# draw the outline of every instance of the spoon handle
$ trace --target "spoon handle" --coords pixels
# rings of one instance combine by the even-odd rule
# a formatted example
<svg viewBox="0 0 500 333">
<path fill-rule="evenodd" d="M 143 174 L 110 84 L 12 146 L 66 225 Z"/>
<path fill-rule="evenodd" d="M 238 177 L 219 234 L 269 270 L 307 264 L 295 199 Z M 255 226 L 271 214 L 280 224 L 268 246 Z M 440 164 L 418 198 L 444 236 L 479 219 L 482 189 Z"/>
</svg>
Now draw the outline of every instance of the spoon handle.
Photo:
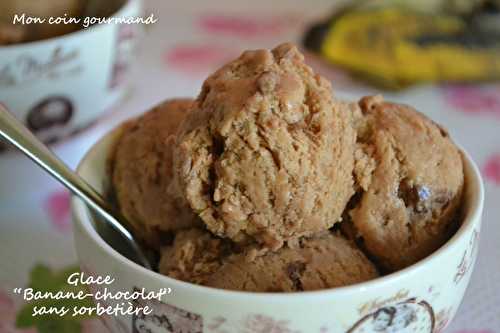
<svg viewBox="0 0 500 333">
<path fill-rule="evenodd" d="M 50 174 L 104 218 L 117 231 L 123 235 L 137 252 L 138 258 L 145 267 L 151 268 L 149 262 L 144 254 L 137 244 L 136 240 L 129 230 L 110 213 L 112 210 L 110 206 L 99 193 L 94 190 L 87 182 L 74 172 L 49 150 L 47 146 L 37 139 L 31 131 L 30 131 L 8 112 L 6 108 L 0 103 L 0 137 L 9 142 L 31 159 L 43 169 Z"/>
</svg>

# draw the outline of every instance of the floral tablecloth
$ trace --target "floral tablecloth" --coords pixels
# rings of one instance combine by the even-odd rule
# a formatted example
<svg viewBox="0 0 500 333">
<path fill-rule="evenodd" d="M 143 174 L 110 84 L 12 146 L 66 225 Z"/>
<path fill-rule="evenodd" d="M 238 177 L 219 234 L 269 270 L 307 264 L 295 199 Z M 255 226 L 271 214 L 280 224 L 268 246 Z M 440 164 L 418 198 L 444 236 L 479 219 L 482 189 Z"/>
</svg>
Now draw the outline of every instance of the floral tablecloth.
<svg viewBox="0 0 500 333">
<path fill-rule="evenodd" d="M 141 112 L 165 98 L 177 96 L 196 96 L 204 77 L 222 63 L 248 48 L 271 47 L 282 41 L 299 41 L 305 28 L 311 21 L 328 13 L 332 6 L 331 1 L 266 1 L 238 2 L 226 0 L 199 2 L 194 0 L 174 1 L 148 0 L 145 4 L 146 14 L 154 13 L 160 22 L 146 28 L 146 36 L 139 45 L 139 55 L 132 71 L 130 92 L 120 104 L 105 112 L 97 123 L 82 133 L 55 146 L 54 150 L 73 167 L 92 143 L 110 128 L 124 119 Z M 45 286 L 61 284 L 61 276 L 77 267 L 73 244 L 68 192 L 19 156 L 19 175 L 13 179 L 0 174 L 0 186 L 10 186 L 8 191 L 0 190 L 0 333 L 33 332 L 105 332 L 98 319 L 57 322 L 29 321 L 22 315 L 30 306 L 14 295 L 13 288 L 31 285 Z M 426 86 L 414 88 L 398 93 L 386 93 L 386 98 L 413 105 L 447 127 L 456 140 L 470 153 L 481 169 L 485 180 L 486 198 L 479 259 L 463 303 L 456 318 L 446 331 L 452 333 L 500 333 L 500 175 L 500 83 L 465 86 Z M 308 54 L 308 60 L 315 68 L 332 81 L 336 96 L 355 99 L 363 95 L 378 93 L 375 89 L 354 80 L 340 70 L 327 66 L 313 56 Z"/>
</svg>

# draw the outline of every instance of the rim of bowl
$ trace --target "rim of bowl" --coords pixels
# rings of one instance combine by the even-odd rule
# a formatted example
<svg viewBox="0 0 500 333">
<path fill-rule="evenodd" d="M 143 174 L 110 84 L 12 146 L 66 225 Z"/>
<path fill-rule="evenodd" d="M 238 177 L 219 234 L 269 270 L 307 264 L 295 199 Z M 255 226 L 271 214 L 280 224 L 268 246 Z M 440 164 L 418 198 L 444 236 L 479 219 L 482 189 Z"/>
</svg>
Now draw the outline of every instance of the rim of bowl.
<svg viewBox="0 0 500 333">
<path fill-rule="evenodd" d="M 453 251 L 459 245 L 459 240 L 465 237 L 474 228 L 479 229 L 484 201 L 484 189 L 481 175 L 477 166 L 466 151 L 459 145 L 457 145 L 463 157 L 464 165 L 464 174 L 466 178 L 465 192 L 470 190 L 472 194 L 465 213 L 461 226 L 449 240 L 431 254 L 417 262 L 401 270 L 367 281 L 346 286 L 311 291 L 291 292 L 253 292 L 219 289 L 190 283 L 175 279 L 147 269 L 123 256 L 104 241 L 95 230 L 89 217 L 87 206 L 76 197 L 72 195 L 71 202 L 71 208 L 76 219 L 83 229 L 102 250 L 106 252 L 121 264 L 127 266 L 141 274 L 153 279 L 168 282 L 171 288 L 187 289 L 202 294 L 210 294 L 214 297 L 237 298 L 241 297 L 266 300 L 270 297 L 274 300 L 283 300 L 298 299 L 303 300 L 311 298 L 326 297 L 343 294 L 350 294 L 371 289 L 381 288 L 396 281 L 404 276 L 410 276 L 416 274 L 426 266 L 438 262 L 443 254 Z M 78 173 L 83 165 L 92 164 L 92 156 L 97 148 L 113 140 L 120 129 L 120 126 L 100 139 L 89 149 L 80 162 L 77 168 Z"/>
<path fill-rule="evenodd" d="M 10 49 L 21 48 L 29 46 L 36 46 L 55 41 L 61 41 L 69 39 L 76 38 L 84 34 L 91 33 L 100 29 L 104 29 L 105 25 L 101 24 L 95 24 L 87 28 L 83 28 L 58 36 L 46 38 L 44 39 L 6 45 L 0 45 L 0 52 L 3 50 Z M 118 16 L 139 0 L 123 0 L 123 3 L 108 17 L 113 17 Z"/>
</svg>

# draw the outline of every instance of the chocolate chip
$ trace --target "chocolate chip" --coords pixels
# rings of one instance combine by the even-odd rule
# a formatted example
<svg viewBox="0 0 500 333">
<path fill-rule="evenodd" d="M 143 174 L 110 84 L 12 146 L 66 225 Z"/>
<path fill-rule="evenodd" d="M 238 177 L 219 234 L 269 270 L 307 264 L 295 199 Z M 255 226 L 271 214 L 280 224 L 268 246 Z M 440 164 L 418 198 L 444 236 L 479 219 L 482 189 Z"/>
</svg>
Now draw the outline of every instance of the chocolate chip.
<svg viewBox="0 0 500 333">
<path fill-rule="evenodd" d="M 398 197 L 402 199 L 406 207 L 411 208 L 417 213 L 422 214 L 428 212 L 429 208 L 429 200 L 432 194 L 430 189 L 424 185 L 418 185 L 414 186 L 410 185 L 408 179 L 403 179 L 400 183 L 398 190 Z"/>
<path fill-rule="evenodd" d="M 299 291 L 303 291 L 302 280 L 301 282 L 301 277 L 304 272 L 306 268 L 306 267 L 305 263 L 299 261 L 295 261 L 297 262 L 290 263 L 287 268 L 287 273 L 289 277 L 289 278 L 292 282 L 295 290 Z"/>
<path fill-rule="evenodd" d="M 160 245 L 165 246 L 171 246 L 173 243 L 175 238 L 175 234 L 171 231 L 164 231 L 157 228 L 155 228 L 155 233 L 157 233 L 158 238 Z"/>
<path fill-rule="evenodd" d="M 363 193 L 362 191 L 357 191 L 349 200 L 346 206 L 346 212 L 347 212 L 357 207 L 362 199 Z"/>
<path fill-rule="evenodd" d="M 217 157 L 221 156 L 225 149 L 225 143 L 223 138 L 219 136 L 214 136 L 213 146 L 212 148 L 212 152 L 215 157 Z"/>
<path fill-rule="evenodd" d="M 407 179 L 403 179 L 400 183 L 398 189 L 398 197 L 402 199 L 405 204 L 406 207 L 415 207 L 418 203 L 420 201 L 420 197 L 417 189 L 409 184 L 408 180 Z"/>
<path fill-rule="evenodd" d="M 349 200 L 342 214 L 342 223 L 335 223 L 333 227 L 329 229 L 334 232 L 340 230 L 345 234 L 351 239 L 356 239 L 356 232 L 354 232 L 354 227 L 352 223 L 352 219 L 350 213 L 351 211 L 359 205 L 363 195 L 363 191 L 357 191 Z"/>
</svg>

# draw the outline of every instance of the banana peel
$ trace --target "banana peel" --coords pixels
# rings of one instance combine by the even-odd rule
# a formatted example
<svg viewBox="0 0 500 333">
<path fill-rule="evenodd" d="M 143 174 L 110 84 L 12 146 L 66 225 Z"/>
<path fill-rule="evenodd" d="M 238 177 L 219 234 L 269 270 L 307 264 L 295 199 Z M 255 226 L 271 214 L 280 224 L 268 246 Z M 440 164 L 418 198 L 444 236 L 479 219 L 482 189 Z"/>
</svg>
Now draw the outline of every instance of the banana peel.
<svg viewBox="0 0 500 333">
<path fill-rule="evenodd" d="M 414 11 L 399 6 L 344 11 L 325 24 L 313 27 L 306 38 L 306 46 L 317 51 L 326 59 L 349 70 L 356 75 L 385 88 L 394 89 L 401 89 L 415 84 L 429 82 L 464 82 L 494 80 L 500 79 L 500 33 L 496 31 L 484 31 L 471 25 L 471 20 L 458 15 L 432 14 Z"/>
</svg>

